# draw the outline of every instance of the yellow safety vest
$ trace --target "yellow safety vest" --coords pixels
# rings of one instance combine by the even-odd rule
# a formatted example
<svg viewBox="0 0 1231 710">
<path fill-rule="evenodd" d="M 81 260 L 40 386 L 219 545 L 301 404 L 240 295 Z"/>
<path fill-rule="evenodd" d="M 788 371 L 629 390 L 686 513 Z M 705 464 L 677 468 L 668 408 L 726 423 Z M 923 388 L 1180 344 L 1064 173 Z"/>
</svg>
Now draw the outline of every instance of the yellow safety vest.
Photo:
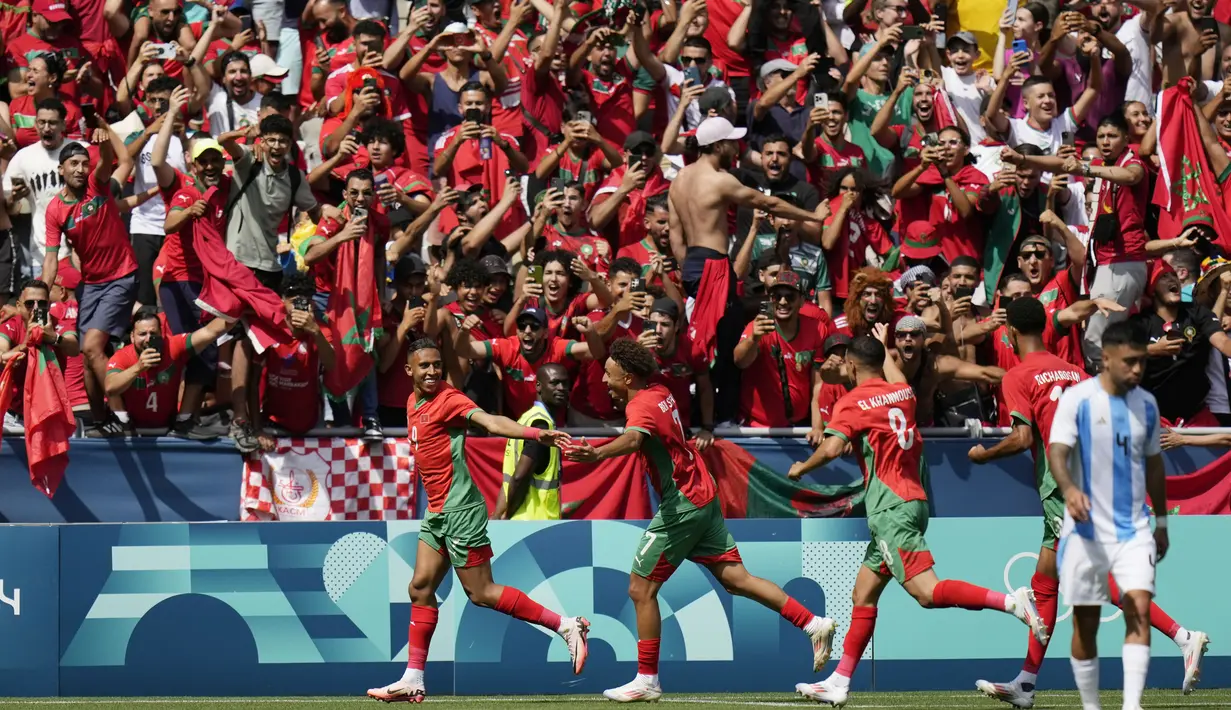
<svg viewBox="0 0 1231 710">
<path fill-rule="evenodd" d="M 560 473 L 561 469 L 560 450 L 555 447 L 550 447 L 549 461 L 543 473 L 532 472 L 527 491 L 519 508 L 509 517 L 514 520 L 560 520 Z M 523 450 L 525 441 L 521 439 L 509 439 L 506 444 L 503 463 L 503 491 L 507 502 L 510 483 Z M 554 421 L 549 411 L 541 402 L 537 402 L 517 420 L 520 425 L 529 426 L 531 421 L 545 419 L 548 423 L 547 429 L 554 429 Z"/>
</svg>

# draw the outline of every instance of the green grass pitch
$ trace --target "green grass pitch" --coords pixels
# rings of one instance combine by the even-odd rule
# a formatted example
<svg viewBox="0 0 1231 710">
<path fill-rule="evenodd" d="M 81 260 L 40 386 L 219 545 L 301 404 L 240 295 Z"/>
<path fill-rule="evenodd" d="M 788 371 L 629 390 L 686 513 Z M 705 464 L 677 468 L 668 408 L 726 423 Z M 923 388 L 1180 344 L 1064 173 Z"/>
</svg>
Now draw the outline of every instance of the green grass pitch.
<svg viewBox="0 0 1231 710">
<path fill-rule="evenodd" d="M 378 708 L 378 702 L 361 697 L 290 697 L 286 698 L 96 698 L 0 699 L 0 710 L 33 710 L 110 709 L 133 708 L 139 710 L 286 710 L 293 707 L 314 710 L 351 710 L 355 708 Z M 969 692 L 950 691 L 926 693 L 887 692 L 865 692 L 853 694 L 845 708 L 891 709 L 1008 710 L 1010 706 L 983 697 L 973 690 Z M 597 707 L 615 707 L 599 696 L 501 696 L 467 697 L 441 696 L 427 699 L 427 703 L 445 710 L 485 710 L 501 705 L 516 710 L 593 710 Z M 657 706 L 663 710 L 748 710 L 773 707 L 798 708 L 824 707 L 787 693 L 751 694 L 666 694 Z M 1203 689 L 1187 697 L 1175 690 L 1147 690 L 1142 706 L 1144 710 L 1179 708 L 1231 708 L 1231 689 Z M 1042 691 L 1036 697 L 1035 708 L 1039 710 L 1081 708 L 1077 691 Z M 1112 710 L 1120 707 L 1119 692 L 1103 692 L 1103 707 Z"/>
</svg>

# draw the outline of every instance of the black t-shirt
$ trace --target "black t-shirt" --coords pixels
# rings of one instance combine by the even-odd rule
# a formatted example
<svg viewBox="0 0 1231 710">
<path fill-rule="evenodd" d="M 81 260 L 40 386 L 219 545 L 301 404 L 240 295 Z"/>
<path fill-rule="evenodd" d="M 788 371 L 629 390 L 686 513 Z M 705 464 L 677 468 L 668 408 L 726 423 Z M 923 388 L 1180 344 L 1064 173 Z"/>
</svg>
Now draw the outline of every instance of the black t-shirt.
<svg viewBox="0 0 1231 710">
<path fill-rule="evenodd" d="M 1212 348 L 1210 337 L 1223 331 L 1218 319 L 1209 309 L 1194 303 L 1180 303 L 1174 324 L 1166 322 L 1155 312 L 1141 314 L 1135 317 L 1144 325 L 1151 343 L 1159 341 L 1168 330 L 1178 326 L 1186 342 L 1178 355 L 1149 357 L 1142 385 L 1156 397 L 1162 417 L 1171 420 L 1191 417 L 1202 409 L 1211 385 L 1207 369 Z"/>
<path fill-rule="evenodd" d="M 772 182 L 768 180 L 763 171 L 756 169 L 745 169 L 738 174 L 740 181 L 746 186 L 761 191 L 769 187 L 771 195 L 784 199 L 807 211 L 814 211 L 819 205 L 820 197 L 816 188 L 811 184 L 788 173 L 780 180 Z M 736 229 L 736 242 L 741 245 L 751 226 L 754 211 L 748 208 L 740 207 L 737 212 Z"/>
</svg>

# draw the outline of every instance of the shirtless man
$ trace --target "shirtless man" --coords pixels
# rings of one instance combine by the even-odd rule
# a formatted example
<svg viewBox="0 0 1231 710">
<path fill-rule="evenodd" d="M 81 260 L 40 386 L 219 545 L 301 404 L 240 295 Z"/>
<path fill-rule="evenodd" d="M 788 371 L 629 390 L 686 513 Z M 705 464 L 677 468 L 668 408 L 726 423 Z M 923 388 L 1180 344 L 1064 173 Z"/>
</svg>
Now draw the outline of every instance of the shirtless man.
<svg viewBox="0 0 1231 710">
<path fill-rule="evenodd" d="M 1190 12 L 1190 0 L 1126 0 L 1124 1 L 1139 8 L 1146 14 L 1141 21 L 1142 28 L 1148 33 L 1151 45 L 1162 42 L 1162 59 L 1161 64 L 1163 89 L 1176 85 L 1182 76 L 1191 75 L 1200 80 L 1201 58 L 1207 48 L 1202 41 L 1201 32 L 1197 27 Z M 1205 101 L 1207 91 L 1199 80 L 1195 100 Z M 1172 8 L 1172 13 L 1164 13 L 1168 5 Z"/>
<path fill-rule="evenodd" d="M 746 186 L 728 171 L 735 163 L 746 128 L 735 128 L 726 118 L 712 117 L 701 122 L 695 133 L 700 153 L 698 161 L 682 169 L 670 187 L 670 244 L 675 257 L 680 264 L 686 293 L 695 300 L 691 318 L 691 338 L 715 365 L 714 382 L 729 382 L 718 375 L 720 369 L 731 375 L 735 383 L 734 392 L 738 393 L 738 377 L 732 361 L 733 349 L 743 327 L 742 315 L 735 305 L 735 280 L 728 251 L 730 244 L 728 214 L 732 205 L 763 211 L 775 216 L 818 224 L 823 220 L 815 214 Z M 732 333 L 731 341 L 718 350 L 721 359 L 714 361 L 720 326 L 724 333 Z M 720 392 L 718 405 L 719 421 L 735 412 L 723 410 L 725 398 Z"/>
<path fill-rule="evenodd" d="M 917 401 L 916 420 L 920 425 L 929 426 L 934 424 L 936 391 L 941 384 L 956 380 L 991 385 L 998 384 L 1003 377 L 1005 371 L 997 367 L 980 366 L 951 355 L 934 353 L 926 344 L 928 330 L 923 317 L 908 315 L 899 319 L 894 328 L 894 346 L 888 351 L 915 391 Z"/>
</svg>

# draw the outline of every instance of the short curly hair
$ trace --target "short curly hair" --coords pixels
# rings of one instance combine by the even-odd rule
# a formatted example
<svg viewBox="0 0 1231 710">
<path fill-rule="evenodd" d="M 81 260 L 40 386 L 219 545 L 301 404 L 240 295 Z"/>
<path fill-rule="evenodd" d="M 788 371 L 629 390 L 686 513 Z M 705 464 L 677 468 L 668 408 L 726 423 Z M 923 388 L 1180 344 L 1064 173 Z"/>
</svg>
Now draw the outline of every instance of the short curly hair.
<svg viewBox="0 0 1231 710">
<path fill-rule="evenodd" d="M 451 288 L 456 289 L 460 286 L 476 287 L 481 288 L 490 284 L 490 276 L 487 270 L 482 266 L 478 260 L 467 258 L 461 258 L 456 260 L 446 276 L 445 283 Z"/>
<path fill-rule="evenodd" d="M 642 378 L 649 378 L 658 370 L 655 357 L 647 348 L 631 338 L 624 338 L 615 341 L 610 348 L 610 357 L 623 369 L 630 374 Z"/>
</svg>

